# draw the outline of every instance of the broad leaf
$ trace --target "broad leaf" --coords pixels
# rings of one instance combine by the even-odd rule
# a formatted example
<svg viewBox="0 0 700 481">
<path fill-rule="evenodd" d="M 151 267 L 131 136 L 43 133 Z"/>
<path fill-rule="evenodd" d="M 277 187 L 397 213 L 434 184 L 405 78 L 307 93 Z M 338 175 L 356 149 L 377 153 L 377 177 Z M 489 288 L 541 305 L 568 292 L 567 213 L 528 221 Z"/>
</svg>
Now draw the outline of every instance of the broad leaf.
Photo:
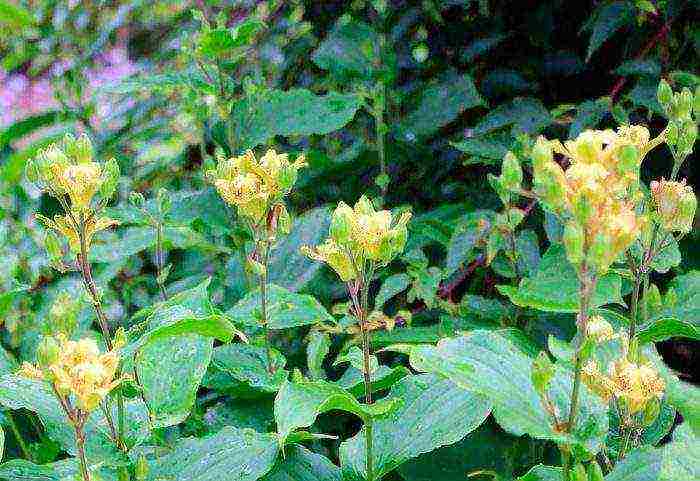
<svg viewBox="0 0 700 481">
<path fill-rule="evenodd" d="M 285 457 L 279 460 L 271 472 L 264 476 L 260 481 L 342 481 L 341 470 L 321 454 L 314 453 L 299 445 L 295 445 L 288 448 L 285 453 Z"/>
<path fill-rule="evenodd" d="M 334 319 L 313 296 L 291 292 L 284 288 L 270 283 L 267 287 L 267 320 L 269 329 L 282 329 L 326 322 L 334 322 Z M 232 308 L 226 314 L 235 322 L 243 325 L 260 326 L 260 291 L 257 289 L 249 293 Z"/>
<path fill-rule="evenodd" d="M 322 381 L 287 382 L 283 384 L 275 399 L 274 409 L 280 443 L 284 443 L 288 436 L 297 429 L 311 426 L 319 415 L 325 412 L 333 410 L 339 410 L 354 414 L 366 422 L 371 418 L 385 414 L 396 406 L 396 400 L 379 401 L 370 405 L 362 404 L 349 392 L 334 384 Z"/>
<path fill-rule="evenodd" d="M 499 291 L 510 299 L 515 305 L 551 312 L 579 312 L 579 291 L 580 285 L 575 268 L 568 262 L 563 245 L 552 245 L 543 256 L 536 272 L 530 277 L 522 279 L 518 287 L 502 285 L 498 287 Z M 592 307 L 597 307 L 607 304 L 616 303 L 623 304 L 621 293 L 621 278 L 612 272 L 598 278 L 592 301 Z"/>
<path fill-rule="evenodd" d="M 255 481 L 272 469 L 278 453 L 278 444 L 274 434 L 262 434 L 249 429 L 241 429 L 226 427 L 216 434 L 201 438 L 192 438 L 184 439 L 175 444 L 168 454 L 159 456 L 149 462 L 149 467 L 147 481 L 153 481 L 167 479 L 176 479 L 180 481 Z"/>
<path fill-rule="evenodd" d="M 482 135 L 507 126 L 512 126 L 514 131 L 519 131 L 531 134 L 536 134 L 553 122 L 553 118 L 541 102 L 540 100 L 528 97 L 518 97 L 507 103 L 499 106 L 489 112 L 473 129 L 473 135 L 477 136 Z"/>
<path fill-rule="evenodd" d="M 591 27 L 592 31 L 587 52 L 586 61 L 590 60 L 591 56 L 599 49 L 601 45 L 620 29 L 634 21 L 634 4 L 621 0 L 601 5 L 594 14 Z"/>
<path fill-rule="evenodd" d="M 379 38 L 377 33 L 367 24 L 359 21 L 352 21 L 345 23 L 339 23 L 327 36 L 313 54 L 311 60 L 319 67 L 330 72 L 339 78 L 357 76 L 364 78 L 372 78 L 378 53 Z"/>
<path fill-rule="evenodd" d="M 475 258 L 477 244 L 485 238 L 489 233 L 494 215 L 492 211 L 483 210 L 479 210 L 474 212 L 466 214 L 458 223 L 455 228 L 447 248 L 447 257 L 445 263 L 445 275 L 451 275 L 464 264 L 470 262 Z"/>
<path fill-rule="evenodd" d="M 411 279 L 406 273 L 399 273 L 398 274 L 394 274 L 386 278 L 383 282 L 375 299 L 375 308 L 382 309 L 388 300 L 400 293 L 404 291 L 409 287 Z"/>
<path fill-rule="evenodd" d="M 490 413 L 491 405 L 484 397 L 474 394 L 459 387 L 447 380 L 434 375 L 419 375 L 405 378 L 393 387 L 387 399 L 402 399 L 402 405 L 388 416 L 373 422 L 372 434 L 373 438 L 374 476 L 378 480 L 410 459 L 431 451 L 439 447 L 457 442 L 481 424 Z M 364 427 L 357 435 L 340 446 L 340 457 L 346 479 L 363 479 L 365 475 L 365 464 L 366 456 Z"/>
<path fill-rule="evenodd" d="M 351 121 L 361 105 L 361 97 L 351 94 L 341 94 L 333 92 L 323 96 L 318 96 L 307 90 L 301 89 L 293 89 L 288 91 L 272 90 L 247 97 L 235 104 L 232 115 L 239 150 L 254 147 L 278 135 L 286 136 L 297 135 L 327 134 L 341 128 Z"/>
<path fill-rule="evenodd" d="M 397 349 L 409 354 L 412 367 L 418 371 L 438 373 L 464 388 L 483 395 L 493 402 L 495 419 L 507 431 L 516 435 L 526 434 L 541 439 L 575 443 L 592 452 L 599 450 L 608 429 L 607 407 L 584 387 L 581 392 L 578 422 L 572 436 L 553 430 L 552 422 L 542 407 L 541 400 L 531 381 L 533 354 L 525 352 L 518 341 L 509 336 L 507 331 L 498 332 L 482 330 L 476 330 L 463 337 L 443 339 L 435 346 L 403 346 Z M 572 372 L 557 365 L 556 374 L 548 391 L 549 397 L 560 413 L 568 412 L 572 383 Z"/>
<path fill-rule="evenodd" d="M 675 318 L 681 321 L 694 323 L 696 325 L 700 325 L 700 271 L 691 271 L 687 273 L 676 277 L 670 282 L 669 289 L 675 293 L 675 300 L 671 303 L 668 302 L 668 296 L 666 296 L 667 304 L 659 316 L 667 317 L 666 316 Z"/>
<path fill-rule="evenodd" d="M 331 344 L 330 336 L 327 333 L 314 330 L 309 333 L 307 351 L 307 361 L 310 377 L 313 379 L 325 379 L 326 375 L 323 366 L 323 361 L 329 352 Z"/>
<path fill-rule="evenodd" d="M 657 342 L 676 337 L 683 337 L 691 339 L 700 340 L 700 326 L 689 322 L 679 320 L 675 318 L 664 317 L 652 321 L 640 328 L 636 335 L 640 344 L 653 342 Z"/>
<path fill-rule="evenodd" d="M 229 344 L 215 348 L 211 364 L 203 383 L 206 387 L 238 397 L 255 397 L 261 394 L 277 392 L 282 384 L 287 378 L 289 372 L 284 369 L 286 362 L 284 356 L 274 349 L 271 351 L 272 357 L 272 373 L 268 366 L 267 351 L 266 347 L 243 344 Z"/>
</svg>

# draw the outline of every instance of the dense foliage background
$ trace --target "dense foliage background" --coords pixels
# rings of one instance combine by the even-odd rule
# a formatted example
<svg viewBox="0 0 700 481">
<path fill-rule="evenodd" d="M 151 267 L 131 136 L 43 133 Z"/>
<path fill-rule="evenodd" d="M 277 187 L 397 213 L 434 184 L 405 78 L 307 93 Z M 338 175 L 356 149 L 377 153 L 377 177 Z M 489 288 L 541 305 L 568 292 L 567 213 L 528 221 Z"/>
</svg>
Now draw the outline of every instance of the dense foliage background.
<svg viewBox="0 0 700 481">
<path fill-rule="evenodd" d="M 216 153 L 267 148 L 306 155 L 308 163 L 288 201 L 295 220 L 290 235 L 280 240 L 271 255 L 270 282 L 296 293 L 312 295 L 341 322 L 347 312 L 345 288 L 326 266 L 303 257 L 298 248 L 326 238 L 331 206 L 342 200 L 352 204 L 363 194 L 382 198 L 385 208 L 412 207 L 407 249 L 372 285 L 371 294 L 395 327 L 375 332 L 374 348 L 400 343 L 427 343 L 472 328 L 518 328 L 535 351 L 547 345 L 549 336 L 568 341 L 575 332 L 574 313 L 552 313 L 515 305 L 496 287 L 539 276 L 558 286 L 561 273 L 541 268 L 542 257 L 559 236 L 555 220 L 526 200 L 519 205 L 528 215 L 517 236 L 518 264 L 515 270 L 502 250 L 488 266 L 485 251 L 488 227 L 479 222 L 503 208 L 485 176 L 498 172 L 507 149 L 524 149 L 529 137 L 542 133 L 565 140 L 588 128 L 606 128 L 629 122 L 646 124 L 655 136 L 665 126 L 655 92 L 660 78 L 668 79 L 677 89 L 699 85 L 700 7 L 695 0 L 533 1 L 153 1 L 0 1 L 0 271 L 1 373 L 13 372 L 20 361 L 33 359 L 39 336 L 51 331 L 51 309 L 59 295 L 80 300 L 79 331 L 90 331 L 94 314 L 76 273 L 52 270 L 35 212 L 51 216 L 59 205 L 26 181 L 23 167 L 37 151 L 71 131 L 89 134 L 101 159 L 116 158 L 121 170 L 117 194 L 107 210 L 121 225 L 99 236 L 90 255 L 112 327 L 132 328 L 159 298 L 155 233 L 149 219 L 128 203 L 129 192 L 142 192 L 152 208 L 157 190 L 166 187 L 171 207 L 163 221 L 167 296 L 207 289 L 213 306 L 245 324 L 253 301 L 240 303 L 256 284 L 244 261 L 251 248 L 249 235 L 201 174 Z M 262 364 L 242 373 L 236 367 L 252 361 L 231 358 L 208 347 L 184 346 L 161 370 L 168 373 L 161 395 L 147 401 L 159 411 L 146 446 L 172 447 L 181 436 L 204 437 L 230 425 L 274 432 L 272 401 L 281 380 L 266 376 Z M 508 434 L 491 418 L 474 432 L 404 463 L 385 478 L 405 481 L 465 479 L 467 473 L 483 472 L 469 479 L 513 479 L 537 464 L 559 464 L 553 443 Z M 323 335 L 302 310 L 303 322 L 290 315 L 292 329 L 276 330 L 273 337 L 285 375 L 297 369 L 313 378 L 328 378 L 349 389 L 361 389 L 360 370 L 333 360 L 357 340 L 353 335 Z M 25 408 L 8 386 L 0 385 L 0 402 L 13 419 L 0 414 L 6 433 L 5 460 L 24 456 L 11 424 L 22 433 L 33 461 L 43 464 L 67 457 L 55 425 Z M 696 228 L 680 242 L 680 256 L 652 279 L 662 293 L 674 286 L 690 325 L 699 328 L 700 231 Z M 695 330 L 686 336 L 658 342 L 657 349 L 682 380 L 697 385 L 700 357 Z M 321 414 L 311 431 L 338 437 L 307 441 L 306 447 L 338 463 L 338 446 L 360 429 L 356 416 Z M 263 25 L 235 44 L 201 46 L 202 19 L 228 27 L 256 19 Z M 668 174 L 671 160 L 665 148 L 655 150 L 643 166 L 644 182 Z M 406 375 L 407 358 L 400 353 L 378 353 L 390 380 Z M 700 175 L 696 153 L 685 162 L 679 176 L 696 188 Z M 193 359 L 204 377 L 181 371 Z M 684 417 L 670 408 L 669 419 L 679 424 Z M 697 387 L 686 386 L 697 403 Z M 625 280 L 621 294 L 630 294 Z"/>
</svg>

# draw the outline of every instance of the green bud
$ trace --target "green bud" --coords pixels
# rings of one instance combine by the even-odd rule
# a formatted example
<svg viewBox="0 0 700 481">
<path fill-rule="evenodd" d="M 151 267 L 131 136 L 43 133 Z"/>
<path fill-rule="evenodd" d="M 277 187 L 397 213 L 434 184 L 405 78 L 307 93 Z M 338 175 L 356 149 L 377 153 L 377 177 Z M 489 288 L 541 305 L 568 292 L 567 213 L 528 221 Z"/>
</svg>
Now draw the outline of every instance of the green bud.
<svg viewBox="0 0 700 481">
<path fill-rule="evenodd" d="M 531 379 L 533 386 L 537 392 L 541 395 L 545 394 L 552 379 L 555 373 L 555 367 L 546 352 L 540 351 L 539 355 L 533 361 L 531 373 Z"/>
<path fill-rule="evenodd" d="M 588 481 L 604 481 L 604 477 L 602 469 L 596 460 L 592 459 L 588 466 Z"/>
<path fill-rule="evenodd" d="M 508 152 L 503 159 L 501 175 L 501 183 L 504 188 L 511 191 L 520 191 L 523 178 L 523 172 L 519 162 L 515 155 L 512 152 Z"/>
<path fill-rule="evenodd" d="M 666 140 L 669 145 L 674 146 L 677 144 L 679 136 L 679 129 L 678 125 L 675 121 L 671 120 L 668 124 L 666 131 Z"/>
<path fill-rule="evenodd" d="M 138 457 L 136 462 L 135 469 L 135 473 L 136 481 L 144 481 L 147 479 L 149 471 L 148 461 L 142 452 Z"/>
<path fill-rule="evenodd" d="M 581 463 L 577 463 L 574 467 L 573 471 L 571 472 L 570 481 L 588 481 L 588 475 L 585 468 Z"/>
<path fill-rule="evenodd" d="M 287 235 L 291 230 L 292 223 L 292 219 L 285 205 L 283 204 L 279 204 L 280 206 L 277 212 L 277 231 L 283 235 Z"/>
<path fill-rule="evenodd" d="M 623 173 L 632 172 L 636 170 L 638 166 L 639 156 L 639 151 L 636 146 L 632 145 L 626 145 L 621 148 L 619 152 L 619 160 L 618 167 L 619 173 Z"/>
<path fill-rule="evenodd" d="M 92 144 L 88 136 L 84 134 L 80 135 L 76 140 L 72 135 L 68 134 L 64 139 L 64 146 L 66 154 L 67 155 L 78 163 L 87 163 L 92 161 L 93 157 L 93 151 Z"/>
<path fill-rule="evenodd" d="M 680 126 L 677 146 L 679 151 L 686 154 L 691 153 L 698 134 L 698 126 L 692 119 L 688 118 L 683 120 Z"/>
<path fill-rule="evenodd" d="M 167 215 L 170 211 L 172 206 L 171 198 L 170 194 L 168 190 L 164 188 L 160 188 L 157 193 L 156 198 L 157 203 L 159 211 L 163 216 Z"/>
<path fill-rule="evenodd" d="M 678 224 L 683 227 L 683 232 L 689 232 L 692 230 L 692 226 L 697 206 L 697 199 L 693 191 L 688 190 L 681 195 L 678 204 Z"/>
<path fill-rule="evenodd" d="M 643 412 L 642 423 L 646 426 L 652 425 L 657 418 L 660 412 L 660 399 L 654 397 L 648 401 L 644 408 Z"/>
<path fill-rule="evenodd" d="M 145 198 L 142 193 L 136 192 L 131 192 L 129 195 L 129 203 L 133 206 L 140 209 L 141 207 L 142 209 L 145 204 Z"/>
<path fill-rule="evenodd" d="M 279 171 L 277 180 L 280 188 L 280 191 L 286 194 L 291 191 L 292 188 L 296 182 L 298 175 L 298 171 L 295 165 L 291 164 Z"/>
<path fill-rule="evenodd" d="M 693 109 L 694 97 L 691 91 L 685 86 L 679 95 L 678 93 L 676 99 L 676 104 L 674 112 L 676 118 L 685 118 L 689 117 L 692 110 Z"/>
<path fill-rule="evenodd" d="M 52 260 L 56 259 L 60 259 L 63 255 L 60 241 L 57 236 L 53 230 L 49 230 L 46 234 L 44 243 L 47 253 Z"/>
<path fill-rule="evenodd" d="M 105 163 L 103 175 L 103 182 L 100 189 L 100 193 L 103 199 L 107 200 L 111 198 L 116 188 L 120 172 L 119 166 L 116 160 L 113 158 Z"/>
<path fill-rule="evenodd" d="M 60 346 L 54 337 L 50 336 L 45 336 L 40 342 L 37 348 L 36 355 L 39 366 L 45 368 L 54 364 L 58 361 L 60 352 Z"/>
<path fill-rule="evenodd" d="M 354 219 L 354 213 L 352 208 L 343 202 L 341 202 L 332 214 L 329 232 L 330 237 L 339 244 L 344 244 L 348 242 L 350 238 Z"/>
<path fill-rule="evenodd" d="M 652 313 L 658 312 L 663 306 L 660 292 L 656 284 L 651 283 L 648 288 L 646 297 L 643 302 L 646 302 L 647 309 Z"/>
<path fill-rule="evenodd" d="M 562 239 L 564 244 L 568 260 L 575 266 L 577 266 L 584 260 L 584 244 L 585 234 L 583 228 L 578 224 L 574 222 L 570 222 L 565 225 Z"/>
<path fill-rule="evenodd" d="M 113 339 L 112 346 L 113 344 L 114 349 L 120 349 L 125 346 L 126 346 L 127 342 L 127 337 L 125 331 L 123 327 L 119 327 L 115 332 Z"/>
<path fill-rule="evenodd" d="M 657 98 L 659 102 L 664 108 L 664 109 L 668 109 L 673 99 L 673 93 L 671 87 L 665 79 L 662 79 L 658 85 L 657 94 Z"/>
</svg>

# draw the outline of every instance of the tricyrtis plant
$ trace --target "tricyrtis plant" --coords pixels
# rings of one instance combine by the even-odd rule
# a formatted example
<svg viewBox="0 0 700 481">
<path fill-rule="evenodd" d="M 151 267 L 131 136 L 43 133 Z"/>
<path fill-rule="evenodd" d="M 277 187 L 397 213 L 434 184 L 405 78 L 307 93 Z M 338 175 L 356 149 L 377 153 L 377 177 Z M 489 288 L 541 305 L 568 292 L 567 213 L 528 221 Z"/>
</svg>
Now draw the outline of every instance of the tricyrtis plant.
<svg viewBox="0 0 700 481">
<path fill-rule="evenodd" d="M 249 267 L 258 275 L 260 288 L 261 316 L 261 323 L 265 330 L 265 340 L 268 356 L 268 369 L 273 371 L 270 334 L 267 315 L 267 291 L 268 269 L 270 250 L 279 235 L 288 235 L 291 225 L 291 219 L 284 202 L 285 197 L 289 194 L 295 183 L 298 175 L 298 170 L 305 166 L 304 156 L 298 156 L 292 163 L 289 159 L 288 155 L 269 150 L 258 160 L 251 150 L 240 156 L 227 159 L 220 155 L 216 169 L 206 171 L 205 176 L 213 184 L 224 201 L 231 206 L 235 206 L 240 219 L 248 226 L 254 240 L 254 249 L 248 260 Z"/>
<path fill-rule="evenodd" d="M 90 481 L 91 477 L 85 454 L 85 427 L 92 412 L 103 403 L 111 391 L 115 389 L 125 378 L 118 373 L 119 359 L 118 351 L 124 344 L 125 338 L 122 331 L 112 350 L 101 354 L 96 341 L 86 338 L 74 341 L 61 334 L 55 337 L 48 336 L 43 339 L 37 350 L 38 363 L 34 365 L 26 362 L 21 367 L 20 374 L 31 379 L 43 380 L 49 383 L 61 407 L 74 430 L 81 473 L 84 481 Z M 117 434 L 113 429 L 111 434 L 116 444 Z"/>
<path fill-rule="evenodd" d="M 365 393 L 365 402 L 372 404 L 371 357 L 370 331 L 378 326 L 369 316 L 369 288 L 377 270 L 385 266 L 403 251 L 407 237 L 407 224 L 411 217 L 411 212 L 404 212 L 396 219 L 389 210 L 376 211 L 370 200 L 363 195 L 352 208 L 342 201 L 332 214 L 328 240 L 314 248 L 303 246 L 302 251 L 311 258 L 327 263 L 346 284 L 351 300 L 354 314 L 357 319 L 361 329 L 363 353 L 363 369 Z M 371 421 L 366 424 L 366 471 L 368 480 L 373 481 L 372 426 Z"/>
</svg>

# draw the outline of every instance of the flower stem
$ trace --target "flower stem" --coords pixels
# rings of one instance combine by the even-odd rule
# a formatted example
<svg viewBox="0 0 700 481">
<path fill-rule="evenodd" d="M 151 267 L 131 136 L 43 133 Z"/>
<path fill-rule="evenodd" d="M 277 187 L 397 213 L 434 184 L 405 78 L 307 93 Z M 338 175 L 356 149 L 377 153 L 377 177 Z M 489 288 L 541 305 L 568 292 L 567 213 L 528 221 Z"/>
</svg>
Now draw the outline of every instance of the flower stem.
<svg viewBox="0 0 700 481">
<path fill-rule="evenodd" d="M 158 222 L 156 229 L 156 263 L 157 275 L 156 280 L 160 291 L 161 297 L 163 301 L 167 300 L 167 294 L 162 276 L 165 262 L 164 258 L 163 241 L 163 226 L 162 222 Z"/>
<path fill-rule="evenodd" d="M 367 325 L 368 295 L 370 276 L 369 279 L 362 279 L 360 307 L 358 311 L 362 337 L 363 359 L 363 371 L 365 395 L 365 400 L 366 404 L 373 404 L 372 392 L 371 369 L 371 344 L 369 326 Z M 367 481 L 374 481 L 373 464 L 373 422 L 371 418 L 365 424 L 366 464 L 366 473 Z"/>
<path fill-rule="evenodd" d="M 262 272 L 259 277 L 260 281 L 261 309 L 262 324 L 263 324 L 265 336 L 265 344 L 267 356 L 267 362 L 268 372 L 274 373 L 273 358 L 271 344 L 271 332 L 269 328 L 267 314 L 267 287 L 268 275 L 267 275 L 269 260 L 269 242 L 265 240 L 262 244 L 263 248 L 262 263 L 263 267 Z"/>
<path fill-rule="evenodd" d="M 590 316 L 591 300 L 595 289 L 596 281 L 596 276 L 589 273 L 585 263 L 581 268 L 579 277 L 581 284 L 579 295 L 580 299 L 580 307 L 577 319 L 578 334 L 577 335 L 577 344 L 575 356 L 575 368 L 570 407 L 567 425 L 568 432 L 572 433 L 574 429 L 578 412 L 578 407 L 583 365 L 582 349 L 584 345 L 587 328 L 588 320 Z M 565 456 L 564 472 L 566 480 L 570 479 L 571 463 L 570 456 Z"/>
<path fill-rule="evenodd" d="M 86 459 L 84 446 L 85 442 L 85 437 L 82 426 L 76 425 L 75 429 L 76 435 L 76 442 L 77 446 L 78 456 L 80 463 L 81 474 L 84 480 L 85 481 L 90 481 L 90 476 L 88 468 Z"/>
</svg>

